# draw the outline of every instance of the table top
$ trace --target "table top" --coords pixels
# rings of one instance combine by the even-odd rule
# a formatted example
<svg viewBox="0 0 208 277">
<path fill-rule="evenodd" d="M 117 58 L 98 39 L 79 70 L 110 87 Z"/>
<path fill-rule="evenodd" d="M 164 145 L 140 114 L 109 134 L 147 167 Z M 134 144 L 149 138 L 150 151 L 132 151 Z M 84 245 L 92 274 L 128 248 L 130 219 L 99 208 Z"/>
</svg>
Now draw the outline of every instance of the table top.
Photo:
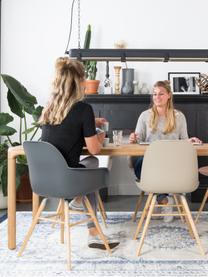
<svg viewBox="0 0 208 277">
<path fill-rule="evenodd" d="M 111 143 L 107 146 L 102 148 L 99 154 L 98 155 L 120 156 L 140 156 L 144 155 L 146 148 L 147 150 L 148 145 L 130 144 L 123 144 L 119 146 L 113 146 L 115 145 Z M 14 158 L 18 156 L 19 155 L 25 155 L 24 150 L 22 145 L 18 146 L 12 147 L 10 147 L 8 151 L 8 158 Z M 197 155 L 200 156 L 208 156 L 208 143 L 204 143 L 200 145 L 194 145 L 197 151 Z M 83 149 L 82 154 L 85 155 L 89 155 L 88 149 L 84 148 Z"/>
</svg>

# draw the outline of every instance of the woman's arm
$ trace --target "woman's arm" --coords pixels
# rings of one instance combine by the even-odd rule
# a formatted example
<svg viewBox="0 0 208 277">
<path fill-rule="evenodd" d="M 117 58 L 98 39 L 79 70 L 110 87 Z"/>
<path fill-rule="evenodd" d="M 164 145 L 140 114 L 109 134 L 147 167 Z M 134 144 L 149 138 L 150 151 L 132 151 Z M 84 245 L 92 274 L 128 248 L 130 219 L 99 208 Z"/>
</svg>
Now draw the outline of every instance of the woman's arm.
<svg viewBox="0 0 208 277">
<path fill-rule="evenodd" d="M 102 132 L 102 133 L 89 137 L 85 137 L 85 140 L 86 146 L 90 154 L 95 155 L 99 153 L 101 149 L 104 139 L 105 135 L 105 132 Z"/>
</svg>

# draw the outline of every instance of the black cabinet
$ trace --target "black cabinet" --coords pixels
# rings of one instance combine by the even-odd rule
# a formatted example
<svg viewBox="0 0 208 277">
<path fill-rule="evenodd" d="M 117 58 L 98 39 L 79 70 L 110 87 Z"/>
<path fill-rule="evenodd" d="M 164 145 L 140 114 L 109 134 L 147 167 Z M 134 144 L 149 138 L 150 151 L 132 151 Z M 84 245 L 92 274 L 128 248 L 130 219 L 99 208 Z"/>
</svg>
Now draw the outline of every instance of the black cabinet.
<svg viewBox="0 0 208 277">
<path fill-rule="evenodd" d="M 150 106 L 151 100 L 151 95 L 133 95 L 129 96 L 125 95 L 91 95 L 86 97 L 86 101 L 92 105 L 94 112 L 96 117 L 105 117 L 110 123 L 110 128 L 109 135 L 113 129 L 123 129 L 127 133 L 134 130 L 137 122 L 137 120 L 142 111 L 146 110 Z M 203 140 L 204 142 L 208 142 L 208 95 L 174 95 L 174 102 L 175 108 L 183 112 L 186 117 L 187 121 L 188 130 L 189 136 L 196 136 Z M 208 178 L 200 175 L 200 185 L 198 190 L 191 195 L 193 202 L 201 201 L 201 199 L 207 186 Z M 208 157 L 199 157 L 199 166 L 208 165 Z"/>
</svg>

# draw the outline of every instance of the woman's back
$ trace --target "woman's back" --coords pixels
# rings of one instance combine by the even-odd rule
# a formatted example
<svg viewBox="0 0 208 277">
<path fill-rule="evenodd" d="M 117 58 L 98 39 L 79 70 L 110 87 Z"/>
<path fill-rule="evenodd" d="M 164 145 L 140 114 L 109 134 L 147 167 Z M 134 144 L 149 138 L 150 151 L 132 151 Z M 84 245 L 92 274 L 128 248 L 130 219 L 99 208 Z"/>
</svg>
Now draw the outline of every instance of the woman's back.
<svg viewBox="0 0 208 277">
<path fill-rule="evenodd" d="M 67 115 L 61 123 L 56 125 L 46 124 L 42 125 L 42 140 L 50 143 L 57 147 L 62 154 L 66 160 L 69 166 L 74 167 L 80 167 L 79 162 L 79 158 L 81 154 L 82 149 L 85 143 L 84 141 L 84 137 L 88 137 L 96 135 L 95 126 L 95 121 L 93 112 L 91 106 L 84 102 L 80 101 L 73 105 L 73 106 Z"/>
</svg>

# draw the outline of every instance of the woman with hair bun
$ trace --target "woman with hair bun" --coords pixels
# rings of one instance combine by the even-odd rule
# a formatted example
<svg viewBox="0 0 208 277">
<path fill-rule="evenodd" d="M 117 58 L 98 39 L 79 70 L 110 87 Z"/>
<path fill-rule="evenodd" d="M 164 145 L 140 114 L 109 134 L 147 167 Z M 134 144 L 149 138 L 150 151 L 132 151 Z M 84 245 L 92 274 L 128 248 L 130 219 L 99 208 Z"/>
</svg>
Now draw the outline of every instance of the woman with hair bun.
<svg viewBox="0 0 208 277">
<path fill-rule="evenodd" d="M 129 143 L 146 142 L 150 143 L 156 140 L 167 140 L 188 139 L 192 142 L 202 143 L 197 137 L 188 138 L 187 127 L 186 119 L 183 113 L 175 109 L 173 103 L 173 96 L 170 85 L 169 81 L 165 80 L 156 82 L 153 87 L 152 102 L 151 108 L 143 112 L 142 112 L 138 119 L 136 127 L 135 132 L 131 133 L 129 137 Z M 140 179 L 143 157 L 136 157 L 132 159 L 132 163 L 136 177 Z M 157 198 L 158 204 L 173 204 L 173 198 L 165 194 L 160 194 Z M 161 208 L 166 213 L 172 213 L 172 206 L 165 206 Z M 173 216 L 167 216 L 163 218 L 165 222 L 169 222 L 173 220 Z"/>
<path fill-rule="evenodd" d="M 42 125 L 42 140 L 50 143 L 56 147 L 62 154 L 66 160 L 67 164 L 71 167 L 83 167 L 94 168 L 98 167 L 98 160 L 96 157 L 90 156 L 80 161 L 80 157 L 84 144 L 92 155 L 98 154 L 101 149 L 105 134 L 104 132 L 97 134 L 96 131 L 96 126 L 99 127 L 106 121 L 104 118 L 99 118 L 95 119 L 92 107 L 84 101 L 84 89 L 83 85 L 85 73 L 83 64 L 78 61 L 69 59 L 68 57 L 62 57 L 57 59 L 55 66 L 55 77 L 53 82 L 51 98 L 46 106 L 43 110 L 42 114 L 39 120 L 40 125 Z M 105 249 L 103 242 L 98 236 L 98 232 L 92 221 L 88 221 L 88 225 L 89 233 L 88 246 L 94 248 Z M 77 197 L 69 203 L 69 208 L 77 210 L 83 210 L 82 197 Z M 96 215 L 96 198 L 94 193 L 87 195 Z M 113 248 L 119 244 L 119 242 L 108 237 L 109 247 Z"/>
</svg>

